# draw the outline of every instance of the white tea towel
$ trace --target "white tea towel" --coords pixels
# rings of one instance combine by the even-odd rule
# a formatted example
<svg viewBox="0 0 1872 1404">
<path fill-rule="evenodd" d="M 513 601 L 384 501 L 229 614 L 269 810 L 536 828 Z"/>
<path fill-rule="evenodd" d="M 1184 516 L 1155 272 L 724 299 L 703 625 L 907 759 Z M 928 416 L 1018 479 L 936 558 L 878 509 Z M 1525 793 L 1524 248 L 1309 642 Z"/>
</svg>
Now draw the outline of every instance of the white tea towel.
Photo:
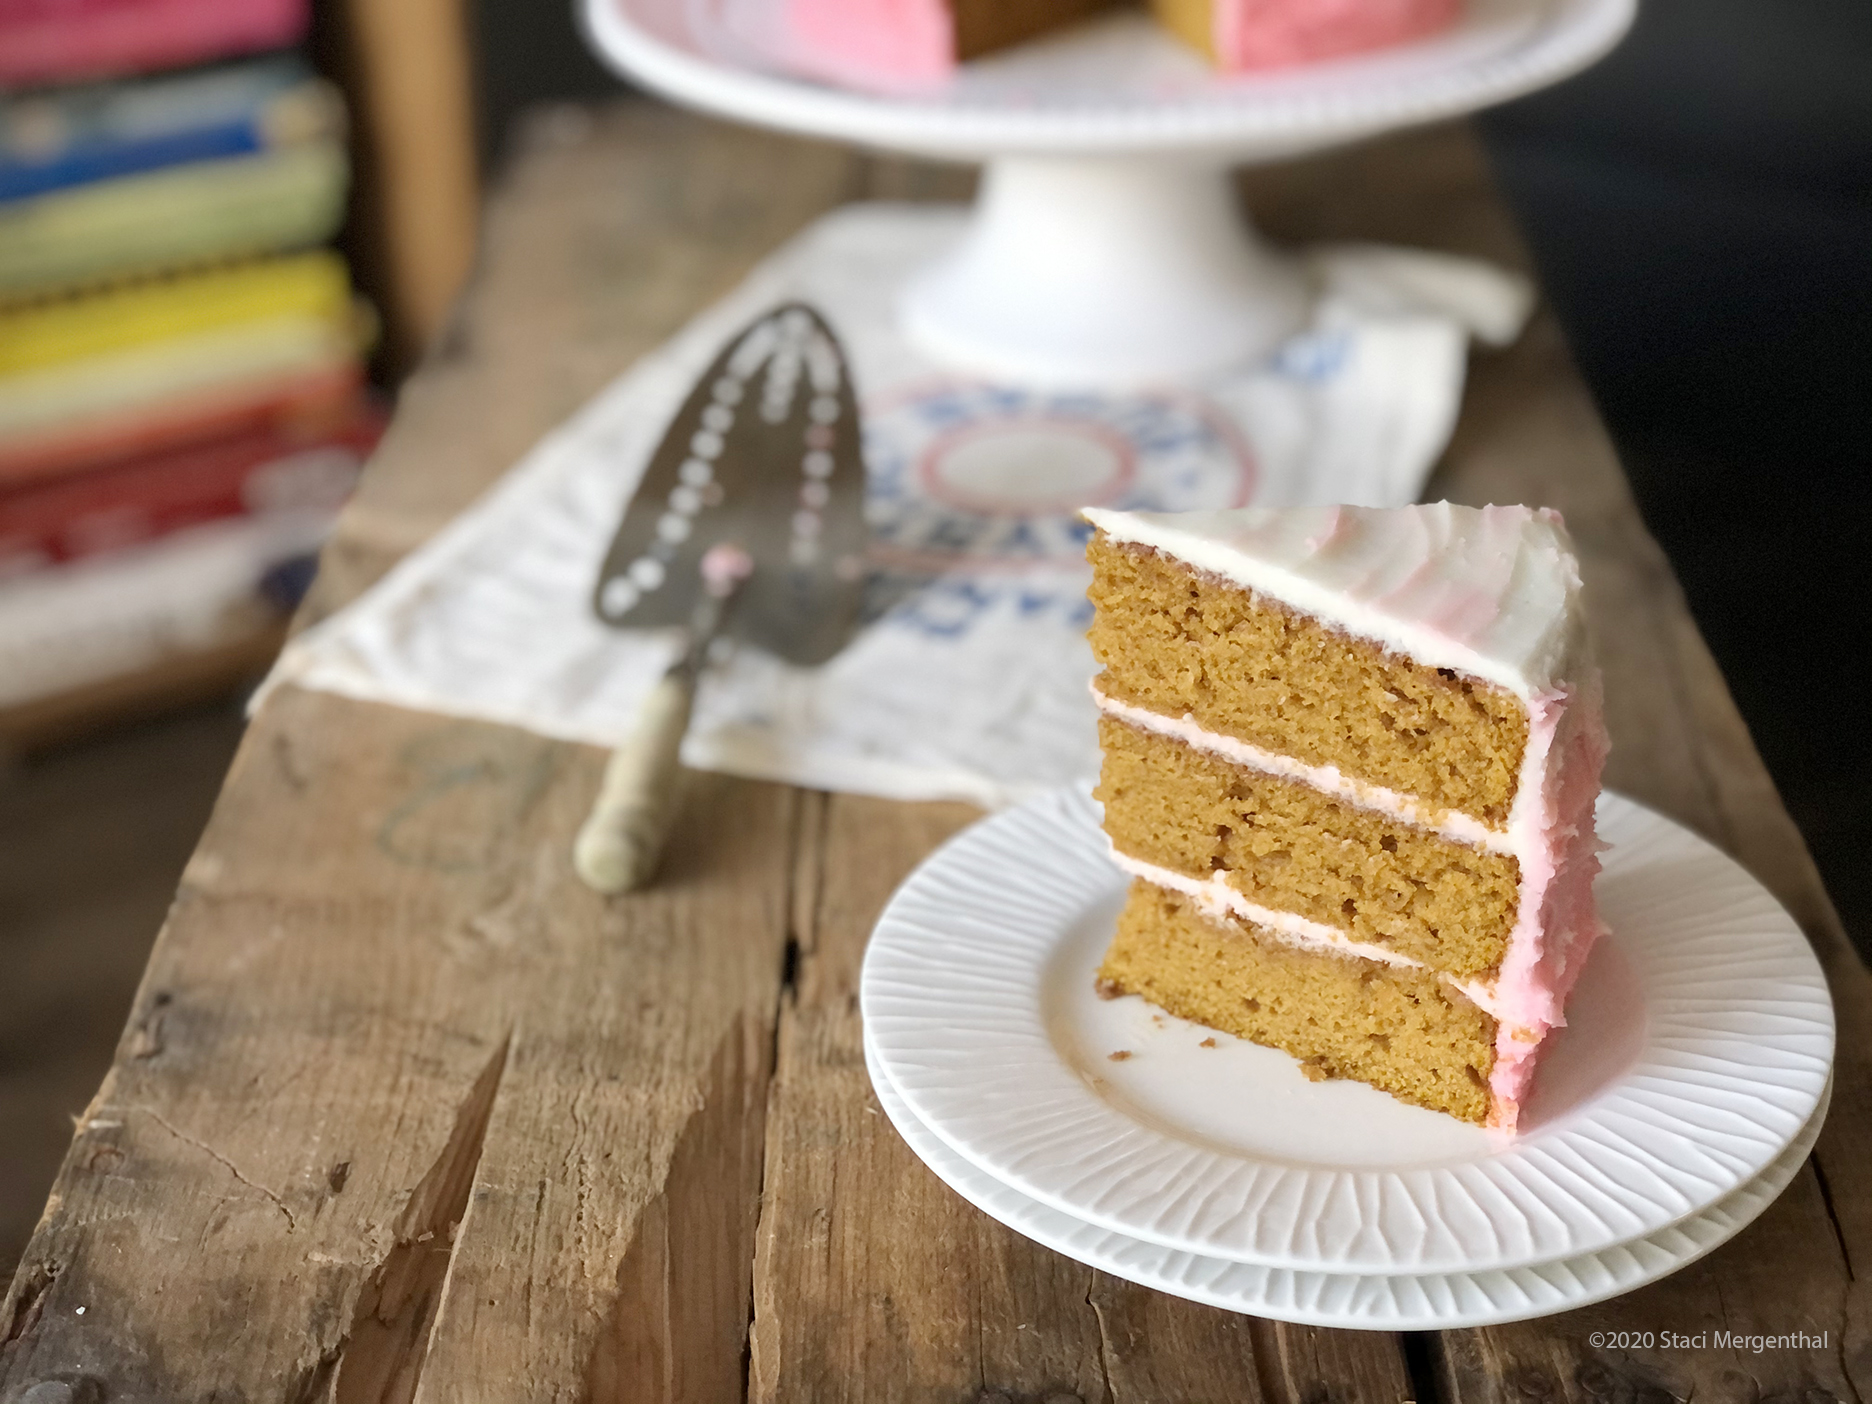
<svg viewBox="0 0 1872 1404">
<path fill-rule="evenodd" d="M 731 336 L 774 304 L 797 298 L 817 306 L 844 342 L 863 402 L 873 569 L 864 619 L 845 651 L 821 669 L 798 669 L 743 647 L 707 670 L 682 758 L 697 768 L 897 798 L 964 798 L 995 807 L 1096 772 L 1081 504 L 1171 510 L 1251 503 L 1400 505 L 1414 500 L 1451 430 L 1461 397 L 1468 339 L 1510 340 L 1529 309 L 1527 285 L 1482 263 L 1393 249 L 1318 249 L 1305 257 L 1320 292 L 1314 321 L 1266 364 L 1197 385 L 1126 394 L 1044 391 L 964 379 L 932 365 L 898 335 L 892 308 L 899 287 L 959 236 L 966 214 L 956 209 L 876 204 L 848 207 L 817 222 L 540 444 L 477 504 L 360 598 L 293 642 L 269 680 L 523 727 L 555 737 L 614 745 L 679 645 L 675 632 L 610 630 L 587 604 L 598 566 L 644 465 L 691 384 Z"/>
</svg>

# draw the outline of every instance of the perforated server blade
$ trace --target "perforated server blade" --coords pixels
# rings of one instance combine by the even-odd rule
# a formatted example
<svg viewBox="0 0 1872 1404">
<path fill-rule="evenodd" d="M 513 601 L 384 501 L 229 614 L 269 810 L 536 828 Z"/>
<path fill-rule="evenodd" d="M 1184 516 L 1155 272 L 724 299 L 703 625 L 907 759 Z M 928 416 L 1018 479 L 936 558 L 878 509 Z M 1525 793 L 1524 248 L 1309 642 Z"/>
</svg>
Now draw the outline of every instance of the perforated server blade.
<svg viewBox="0 0 1872 1404">
<path fill-rule="evenodd" d="M 711 545 L 726 541 L 747 552 L 755 567 L 723 625 L 724 633 L 799 665 L 821 664 L 840 651 L 856 622 L 864 585 L 864 470 L 858 409 L 843 349 L 824 319 L 808 305 L 790 302 L 765 314 L 740 333 L 711 365 L 678 412 L 649 463 L 603 562 L 591 601 L 600 620 L 617 628 L 687 625 L 701 593 L 700 558 Z"/>
</svg>

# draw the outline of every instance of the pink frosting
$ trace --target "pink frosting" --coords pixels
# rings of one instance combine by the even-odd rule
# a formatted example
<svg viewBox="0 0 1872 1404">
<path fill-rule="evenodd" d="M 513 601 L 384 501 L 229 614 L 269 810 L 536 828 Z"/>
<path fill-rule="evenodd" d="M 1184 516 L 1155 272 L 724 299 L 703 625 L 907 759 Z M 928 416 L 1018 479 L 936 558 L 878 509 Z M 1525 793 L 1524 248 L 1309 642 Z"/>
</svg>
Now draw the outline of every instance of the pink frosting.
<svg viewBox="0 0 1872 1404">
<path fill-rule="evenodd" d="M 788 63 L 806 74 L 851 86 L 889 92 L 912 92 L 940 86 L 952 76 L 956 63 L 954 27 L 951 10 L 944 0 L 784 0 L 784 32 Z"/>
<path fill-rule="evenodd" d="M 1490 1079 L 1491 1125 L 1513 1131 L 1548 1032 L 1564 1025 L 1564 1004 L 1603 929 L 1592 887 L 1601 862 L 1593 815 L 1608 744 L 1603 722 L 1600 683 L 1595 671 L 1566 690 L 1536 698 L 1530 707 L 1530 734 L 1511 828 L 1522 882 L 1516 923 L 1488 1003 L 1499 1021 L 1495 1065 Z"/>
<path fill-rule="evenodd" d="M 952 12 L 945 0 L 782 0 L 785 60 L 801 73 L 854 87 L 890 93 L 911 93 L 941 87 L 953 74 L 957 63 Z M 1407 41 L 1449 26 L 1460 12 L 1461 0 L 1214 0 L 1214 42 L 1218 66 L 1229 73 L 1293 66 Z"/>
<path fill-rule="evenodd" d="M 1216 0 L 1214 11 L 1214 44 L 1218 65 L 1227 72 L 1257 71 L 1299 65 L 1409 41 L 1448 27 L 1460 14 L 1461 0 Z"/>
</svg>

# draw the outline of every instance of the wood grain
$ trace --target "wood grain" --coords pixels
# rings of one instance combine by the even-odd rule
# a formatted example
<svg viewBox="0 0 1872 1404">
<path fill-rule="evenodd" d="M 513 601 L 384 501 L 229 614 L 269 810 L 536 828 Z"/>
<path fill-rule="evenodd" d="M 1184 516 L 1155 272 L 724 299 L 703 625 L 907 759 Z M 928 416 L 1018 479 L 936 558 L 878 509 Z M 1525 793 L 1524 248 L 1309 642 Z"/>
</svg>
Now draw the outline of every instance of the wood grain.
<svg viewBox="0 0 1872 1404">
<path fill-rule="evenodd" d="M 1796 912 L 1826 961 L 1839 1004 L 1843 1042 L 1834 1113 L 1813 1164 L 1761 1222 L 1705 1262 L 1638 1294 L 1542 1323 L 1425 1337 L 1308 1330 L 1203 1309 L 1090 1271 L 1001 1228 L 948 1191 L 904 1147 L 876 1108 L 863 1067 L 855 983 L 865 934 L 895 883 L 972 813 L 695 777 L 663 882 L 607 904 L 570 879 L 568 844 L 597 782 L 598 754 L 513 732 L 286 690 L 257 717 L 156 950 L 112 1071 L 86 1116 L 0 1316 L 0 1401 L 55 1380 L 75 1399 L 498 1400 L 1020 1401 L 1853 1399 L 1872 1393 L 1865 1269 L 1871 1258 L 1869 987 L 1630 493 L 1554 323 L 1543 316 L 1513 350 L 1478 356 L 1462 420 L 1432 492 L 1561 506 L 1577 537 L 1606 667 L 1616 786 L 1708 835 L 1747 863 Z M 406 390 L 395 425 L 340 528 L 304 620 L 338 607 L 446 521 L 550 427 L 823 208 L 852 196 L 954 197 L 968 178 L 629 105 L 538 127 L 491 203 L 481 268 L 450 334 Z M 1471 139 L 1445 127 L 1246 177 L 1261 224 L 1281 239 L 1394 239 L 1525 263 Z M 1593 1348 L 1592 1330 L 1827 1331 L 1826 1351 Z"/>
</svg>

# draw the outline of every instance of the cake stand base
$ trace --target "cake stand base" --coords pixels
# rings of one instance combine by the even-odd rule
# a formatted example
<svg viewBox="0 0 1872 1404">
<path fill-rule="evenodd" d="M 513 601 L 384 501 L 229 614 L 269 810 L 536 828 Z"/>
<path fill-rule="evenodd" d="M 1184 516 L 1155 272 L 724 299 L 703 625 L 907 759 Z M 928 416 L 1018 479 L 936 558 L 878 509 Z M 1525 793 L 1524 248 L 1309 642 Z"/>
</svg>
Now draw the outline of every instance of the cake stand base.
<svg viewBox="0 0 1872 1404">
<path fill-rule="evenodd" d="M 1033 384 L 1105 388 L 1196 379 L 1261 358 L 1301 327 L 1310 301 L 1299 272 L 1261 244 L 1244 217 L 1226 164 L 1144 154 L 1106 157 L 1004 157 L 989 162 L 971 225 L 956 249 L 907 285 L 900 307 L 907 336 L 929 355 L 960 370 Z"/>
</svg>

